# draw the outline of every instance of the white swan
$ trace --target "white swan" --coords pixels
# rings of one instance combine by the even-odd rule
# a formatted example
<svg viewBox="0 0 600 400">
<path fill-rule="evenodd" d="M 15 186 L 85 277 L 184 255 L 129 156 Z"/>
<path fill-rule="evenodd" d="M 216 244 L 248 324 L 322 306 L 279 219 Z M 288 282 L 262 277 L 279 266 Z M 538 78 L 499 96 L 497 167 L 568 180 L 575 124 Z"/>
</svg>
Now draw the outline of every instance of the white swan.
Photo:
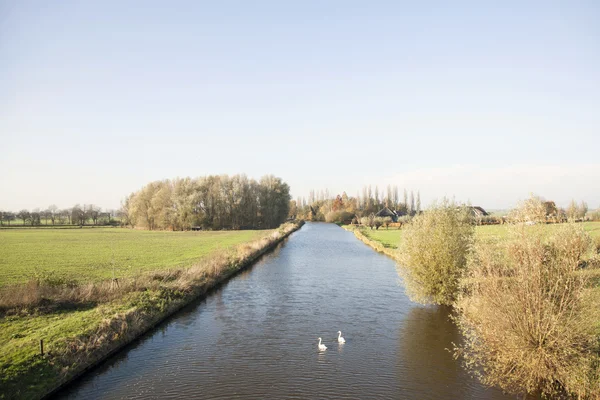
<svg viewBox="0 0 600 400">
<path fill-rule="evenodd" d="M 324 351 L 328 348 L 323 344 L 321 342 L 322 338 L 318 338 L 319 342 L 318 347 L 319 351 Z"/>
<path fill-rule="evenodd" d="M 345 343 L 345 339 L 342 337 L 341 336 L 342 332 L 341 334 L 341 331 L 338 331 L 338 343 Z"/>
</svg>

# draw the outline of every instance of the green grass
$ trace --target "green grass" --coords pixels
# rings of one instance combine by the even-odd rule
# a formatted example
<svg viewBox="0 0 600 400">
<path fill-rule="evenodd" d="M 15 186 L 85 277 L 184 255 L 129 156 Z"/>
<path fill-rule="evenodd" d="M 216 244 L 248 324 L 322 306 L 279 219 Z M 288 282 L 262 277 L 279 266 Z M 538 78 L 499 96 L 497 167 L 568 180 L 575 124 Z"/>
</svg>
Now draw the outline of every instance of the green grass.
<svg viewBox="0 0 600 400">
<path fill-rule="evenodd" d="M 55 386 L 63 367 L 54 362 L 53 353 L 62 353 L 68 347 L 67 343 L 78 343 L 76 338 L 80 338 L 94 335 L 101 324 L 118 313 L 122 313 L 144 302 L 147 306 L 156 308 L 157 299 L 162 295 L 156 291 L 141 293 L 133 293 L 121 299 L 86 310 L 57 312 L 45 315 L 17 316 L 8 316 L 0 319 L 0 385 L 5 384 L 5 388 L 0 389 L 0 399 L 9 398 L 36 398 Z M 45 358 L 40 355 L 40 339 L 44 340 Z M 76 368 L 75 364 L 70 368 Z M 85 357 L 82 362 L 86 362 Z"/>
<path fill-rule="evenodd" d="M 386 247 L 396 249 L 401 241 L 402 231 L 395 228 L 386 229 L 381 227 L 379 230 L 375 230 L 365 229 L 363 232 L 370 238 L 381 243 Z M 486 225 L 476 227 L 476 235 L 480 238 L 507 238 L 509 226 L 507 225 Z M 600 222 L 585 222 L 581 224 L 586 231 L 593 237 L 600 237 Z M 562 225 L 559 224 L 551 224 L 542 226 L 550 233 Z"/>
<path fill-rule="evenodd" d="M 102 229 L 26 230 L 0 230 L 0 286 L 8 284 L 22 283 L 38 274 L 50 274 L 79 281 L 99 280 L 114 277 L 129 276 L 152 270 L 189 266 L 221 248 L 226 248 L 256 239 L 268 233 L 267 231 L 246 231 L 182 232 L 147 231 L 113 228 Z"/>
</svg>

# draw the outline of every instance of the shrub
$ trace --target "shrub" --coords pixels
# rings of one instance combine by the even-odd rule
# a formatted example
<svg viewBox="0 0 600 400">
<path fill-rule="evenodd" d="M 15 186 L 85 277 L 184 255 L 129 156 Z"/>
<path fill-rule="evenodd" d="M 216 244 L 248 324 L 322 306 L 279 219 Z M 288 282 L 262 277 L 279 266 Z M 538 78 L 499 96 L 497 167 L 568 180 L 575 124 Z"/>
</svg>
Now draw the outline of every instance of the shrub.
<svg viewBox="0 0 600 400">
<path fill-rule="evenodd" d="M 509 218 L 512 222 L 519 223 L 527 222 L 534 223 L 546 223 L 546 206 L 542 198 L 533 194 L 531 194 L 529 199 L 519 202 L 518 206 L 509 212 Z"/>
<path fill-rule="evenodd" d="M 457 207 L 454 203 L 444 199 L 440 204 L 436 204 L 421 214 L 413 218 L 411 222 L 403 227 L 403 239 L 400 245 L 400 263 L 397 269 L 404 280 L 407 291 L 411 299 L 424 303 L 430 303 L 450 305 L 455 299 L 460 278 L 466 265 L 466 259 L 474 233 L 474 227 L 471 223 L 468 209 L 464 207 Z"/>
<path fill-rule="evenodd" d="M 326 222 L 349 224 L 353 220 L 354 214 L 350 212 L 344 211 L 331 211 L 326 214 L 325 219 Z"/>
<path fill-rule="evenodd" d="M 370 215 L 366 217 L 362 217 L 360 221 L 363 226 L 367 226 L 371 228 L 372 230 L 375 225 L 375 218 L 374 214 L 370 214 Z"/>
<path fill-rule="evenodd" d="M 402 224 L 405 224 L 411 221 L 412 217 L 408 215 L 405 215 L 398 218 L 398 222 Z"/>
<path fill-rule="evenodd" d="M 578 270 L 582 257 L 590 245 L 589 236 L 581 229 L 569 225 L 562 228 L 545 243 L 542 231 L 535 227 L 516 226 L 508 240 L 494 244 L 478 242 L 468 260 L 469 272 L 461 281 L 463 291 L 456 304 L 459 313 L 456 319 L 466 339 L 462 348 L 456 348 L 456 355 L 462 355 L 467 366 L 486 384 L 496 386 L 513 393 L 529 393 L 538 392 L 550 397 L 573 393 L 585 398 L 599 396 L 598 342 L 594 329 L 597 319 L 589 312 L 595 308 L 587 304 L 586 287 L 587 275 Z"/>
</svg>

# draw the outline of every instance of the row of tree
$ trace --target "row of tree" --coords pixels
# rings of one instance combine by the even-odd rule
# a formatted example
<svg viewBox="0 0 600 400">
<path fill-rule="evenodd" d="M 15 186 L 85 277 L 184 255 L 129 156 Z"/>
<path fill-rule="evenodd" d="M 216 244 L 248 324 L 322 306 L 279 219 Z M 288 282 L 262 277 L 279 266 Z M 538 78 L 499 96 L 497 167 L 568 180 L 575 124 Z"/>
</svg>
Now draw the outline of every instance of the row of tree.
<svg viewBox="0 0 600 400">
<path fill-rule="evenodd" d="M 351 219 L 355 216 L 359 218 L 376 213 L 384 207 L 397 212 L 399 216 L 407 215 L 411 216 L 421 212 L 420 193 L 408 192 L 404 189 L 402 199 L 398 187 L 389 185 L 386 191 L 380 191 L 378 186 L 363 186 L 362 193 L 357 193 L 355 197 L 348 196 L 346 192 L 334 197 L 330 195 L 328 190 L 318 192 L 311 190 L 308 198 L 300 197 L 290 202 L 290 215 L 300 219 L 317 221 L 340 222 L 350 222 L 348 221 L 338 221 L 339 218 Z"/>
<path fill-rule="evenodd" d="M 279 178 L 271 175 L 264 176 L 258 181 L 249 178 L 245 175 L 211 175 L 197 178 L 179 178 L 152 182 L 127 197 L 122 205 L 123 222 L 127 225 L 144 227 L 151 230 L 158 229 L 184 230 L 199 227 L 206 229 L 228 229 L 275 228 L 287 219 L 290 203 L 289 185 Z"/>
<path fill-rule="evenodd" d="M 115 210 L 110 210 L 103 212 L 101 208 L 93 204 L 85 204 L 82 206 L 78 204 L 70 208 L 60 209 L 55 205 L 51 205 L 45 209 L 41 209 L 37 208 L 32 210 L 23 209 L 17 212 L 5 211 L 0 211 L 0 225 L 4 225 L 9 226 L 17 221 L 25 225 L 29 225 L 33 226 L 45 224 L 46 225 L 84 225 L 90 223 L 96 225 L 107 225 L 113 223 L 119 216 L 119 211 Z"/>
</svg>

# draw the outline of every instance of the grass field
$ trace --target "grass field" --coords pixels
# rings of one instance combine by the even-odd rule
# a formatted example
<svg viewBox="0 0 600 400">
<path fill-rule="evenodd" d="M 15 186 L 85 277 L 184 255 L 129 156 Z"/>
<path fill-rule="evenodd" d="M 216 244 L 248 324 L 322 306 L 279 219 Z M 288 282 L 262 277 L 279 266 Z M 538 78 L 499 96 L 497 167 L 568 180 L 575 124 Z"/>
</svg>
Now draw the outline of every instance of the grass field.
<svg viewBox="0 0 600 400">
<path fill-rule="evenodd" d="M 158 269 L 187 266 L 199 261 L 218 249 L 231 247 L 241 243 L 252 241 L 268 233 L 267 231 L 250 231 L 178 232 L 146 231 L 117 228 L 104 228 L 100 229 L 59 229 L 55 230 L 35 229 L 0 230 L 0 286 L 4 285 L 24 282 L 36 276 L 50 274 L 62 278 L 80 281 L 97 280 L 115 277 L 119 278 Z"/>
<path fill-rule="evenodd" d="M 378 230 L 365 229 L 363 232 L 370 238 L 381 243 L 386 247 L 391 248 L 397 248 L 401 240 L 402 230 L 381 228 Z M 508 225 L 486 225 L 476 227 L 476 236 L 482 238 L 501 238 L 507 236 L 509 227 Z M 600 222 L 585 222 L 581 224 L 587 232 L 593 237 L 600 237 Z M 544 226 L 548 231 L 550 233 L 561 225 L 554 224 Z"/>
</svg>

